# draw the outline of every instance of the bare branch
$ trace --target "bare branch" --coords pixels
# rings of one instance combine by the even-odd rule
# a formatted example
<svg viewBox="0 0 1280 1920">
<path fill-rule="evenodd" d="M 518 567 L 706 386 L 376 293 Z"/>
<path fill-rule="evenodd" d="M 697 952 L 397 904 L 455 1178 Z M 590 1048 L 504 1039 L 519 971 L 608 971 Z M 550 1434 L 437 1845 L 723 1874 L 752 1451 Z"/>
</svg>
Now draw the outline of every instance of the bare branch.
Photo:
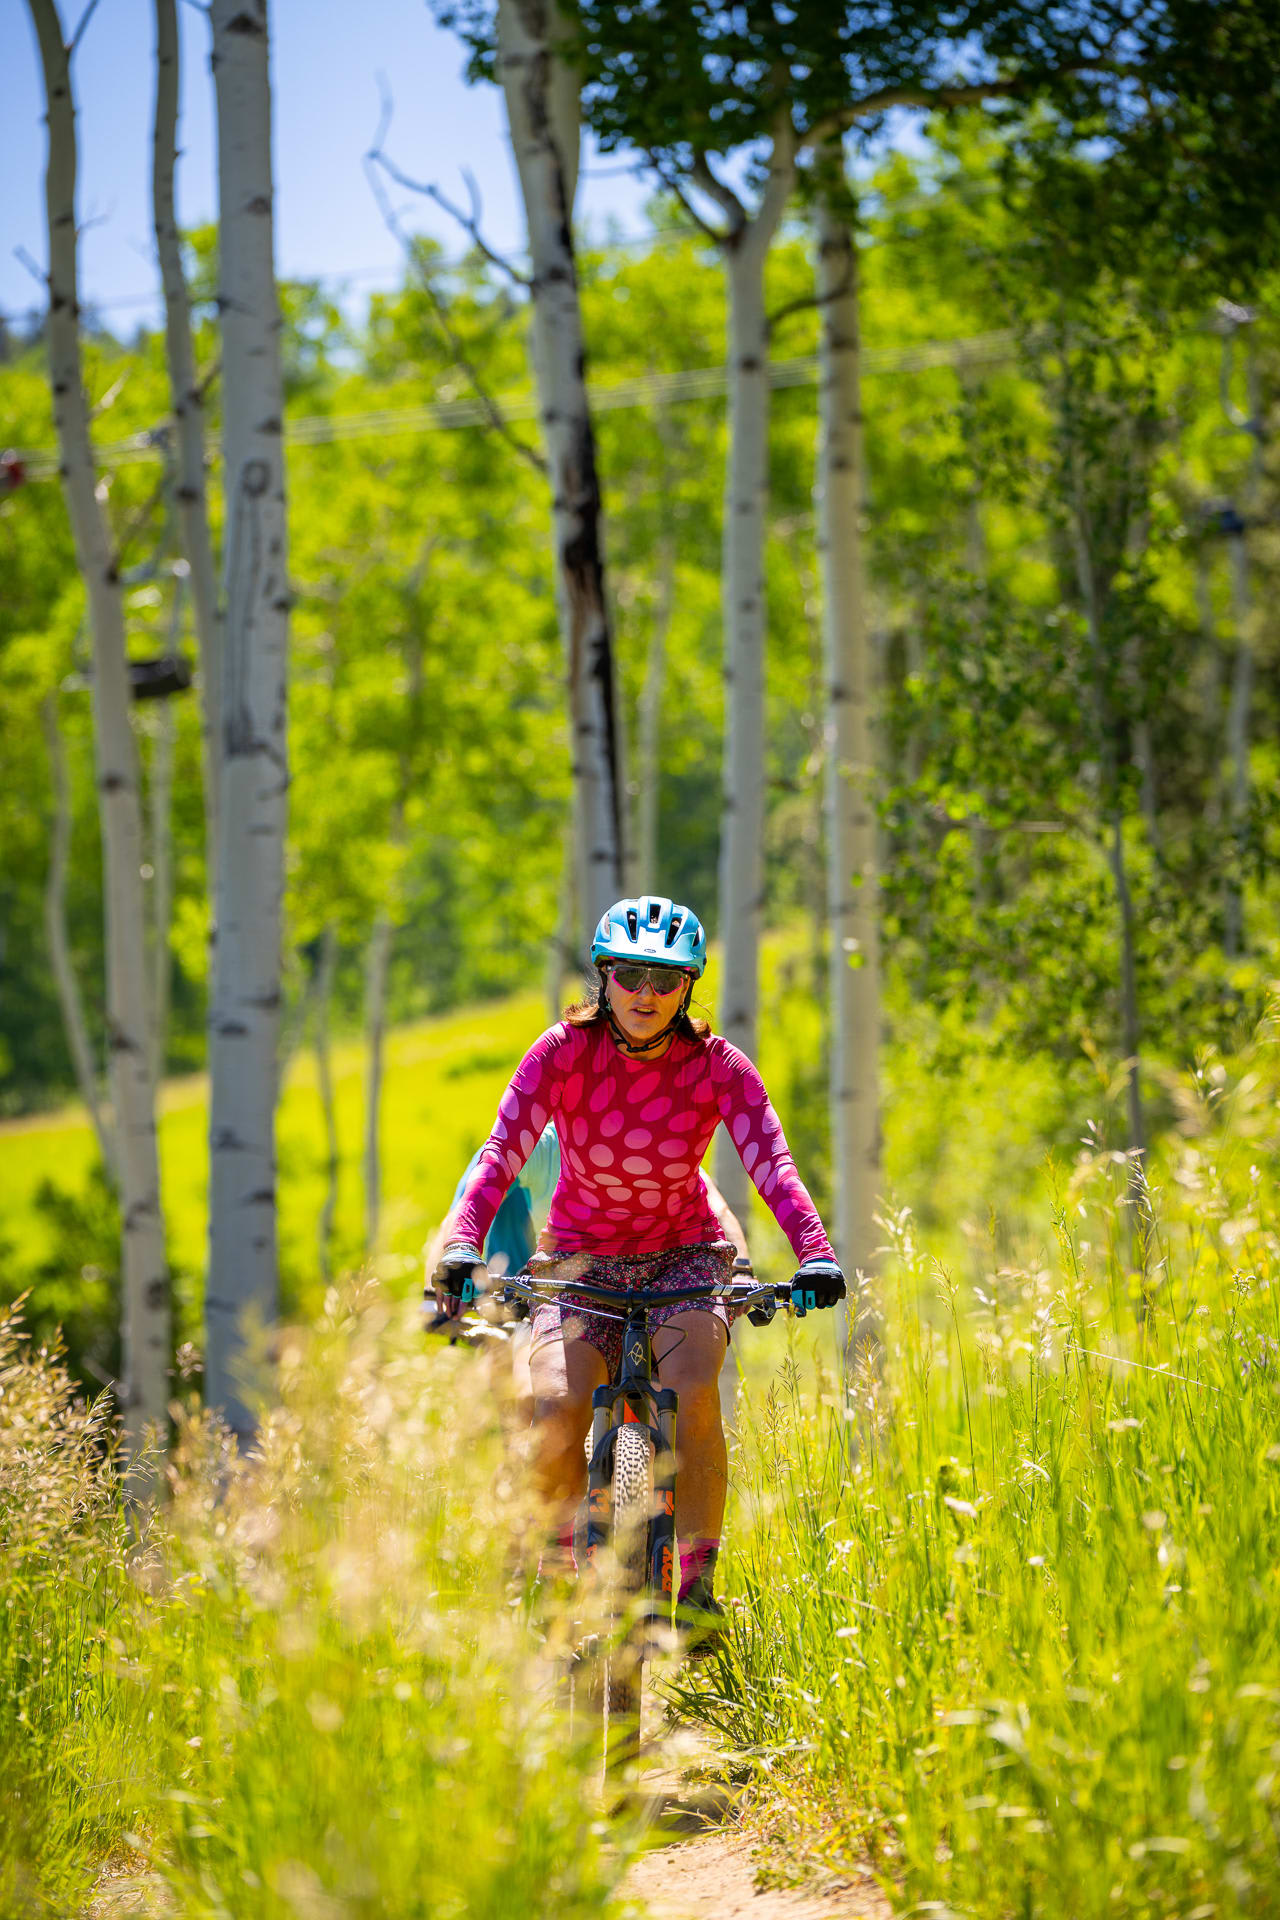
<svg viewBox="0 0 1280 1920">
<path fill-rule="evenodd" d="M 476 393 L 494 430 L 545 479 L 549 470 L 543 457 L 514 433 L 468 355 L 451 321 L 445 304 L 415 253 L 386 192 L 377 167 L 387 164 L 380 152 L 380 142 L 390 121 L 390 98 L 383 84 L 383 112 L 379 123 L 379 139 L 366 155 L 364 162 L 367 179 L 385 224 L 400 244 L 411 271 L 430 304 L 441 331 L 457 364 L 462 368 Z M 395 177 L 395 171 L 388 166 L 387 170 Z"/>
<path fill-rule="evenodd" d="M 531 284 L 529 276 L 523 274 L 485 240 L 479 226 L 482 209 L 478 186 L 469 170 L 464 170 L 464 178 L 472 205 L 471 216 L 466 215 L 433 184 L 420 185 L 407 178 L 383 157 L 381 162 L 398 182 L 429 197 L 467 232 L 478 251 L 518 286 L 527 290 Z"/>
<path fill-rule="evenodd" d="M 669 191 L 696 226 L 717 245 L 723 245 L 728 235 L 714 227 L 704 218 L 686 194 L 677 176 L 669 172 L 656 152 L 649 150 L 648 157 L 652 168 L 664 188 Z"/>
<path fill-rule="evenodd" d="M 75 29 L 67 49 L 68 60 L 73 58 L 83 37 L 91 19 L 99 3 L 99 0 L 89 0 L 79 22 Z"/>
<path fill-rule="evenodd" d="M 14 255 L 32 276 L 47 295 L 48 292 L 48 280 L 46 275 L 40 268 L 32 256 L 24 246 L 18 245 L 13 249 Z"/>
<path fill-rule="evenodd" d="M 222 366 L 221 355 L 215 357 L 206 373 L 197 380 L 194 391 L 198 404 L 203 405 L 209 391 L 221 373 Z"/>
<path fill-rule="evenodd" d="M 479 192 L 472 175 L 464 169 L 464 176 L 472 206 L 470 217 L 454 204 L 432 183 L 421 182 L 406 174 L 385 153 L 385 142 L 394 112 L 393 100 L 385 76 L 379 74 L 378 83 L 381 104 L 379 119 L 373 142 L 365 157 L 365 169 L 373 187 L 371 167 L 380 167 L 399 185 L 410 191 L 433 200 L 469 234 L 478 251 L 518 286 L 527 289 L 531 281 L 484 240 L 479 225 L 481 209 Z M 384 197 L 374 187 L 380 206 L 384 206 Z"/>
<path fill-rule="evenodd" d="M 802 311 L 821 308 L 833 304 L 852 290 L 855 278 L 855 267 L 850 263 L 839 285 L 824 294 L 809 293 L 784 303 L 766 318 L 766 331 L 770 337 L 785 320 Z"/>
<path fill-rule="evenodd" d="M 99 400 L 92 405 L 89 411 L 90 422 L 95 420 L 112 406 L 127 382 L 127 373 L 121 373 L 103 394 Z"/>
<path fill-rule="evenodd" d="M 747 212 L 736 192 L 716 175 L 705 152 L 700 150 L 695 152 L 692 171 L 693 180 L 706 194 L 720 205 L 729 222 L 731 238 L 741 232 L 748 224 Z"/>
</svg>

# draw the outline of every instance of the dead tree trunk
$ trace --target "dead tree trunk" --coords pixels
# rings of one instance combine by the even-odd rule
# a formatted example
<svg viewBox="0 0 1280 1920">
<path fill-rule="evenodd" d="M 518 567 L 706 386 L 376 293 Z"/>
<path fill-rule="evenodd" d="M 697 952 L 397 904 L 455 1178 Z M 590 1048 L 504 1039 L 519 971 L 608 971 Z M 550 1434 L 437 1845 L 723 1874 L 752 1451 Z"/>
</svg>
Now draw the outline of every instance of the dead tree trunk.
<svg viewBox="0 0 1280 1920">
<path fill-rule="evenodd" d="M 278 1296 L 275 1119 L 281 988 L 281 924 L 288 773 L 286 688 L 289 594 L 282 436 L 283 396 L 279 351 L 280 319 L 274 271 L 267 0 L 212 0 L 213 63 L 217 111 L 225 513 L 225 625 L 219 756 L 215 958 L 210 1029 L 210 1247 L 206 1307 L 206 1395 L 238 1435 L 248 1436 L 254 1425 L 242 1377 L 244 1318 L 274 1321 Z"/>
<path fill-rule="evenodd" d="M 109 1072 L 115 1120 L 123 1233 L 123 1359 L 121 1399 L 128 1443 L 136 1453 L 148 1425 L 166 1421 L 170 1348 L 169 1288 L 161 1208 L 144 955 L 143 838 L 137 750 L 130 720 L 123 601 L 115 550 L 97 492 L 80 350 L 75 200 L 77 149 L 69 54 L 54 0 L 29 0 L 43 68 L 49 132 L 46 183 L 49 255 L 49 360 L 64 493 L 88 601 L 94 665 L 93 708 L 98 793 L 103 842 Z"/>
<path fill-rule="evenodd" d="M 585 377 L 585 355 L 572 227 L 579 158 L 580 123 L 578 79 L 556 50 L 561 25 L 554 0 L 499 0 L 497 16 L 498 69 L 528 228 L 535 369 L 552 496 L 558 606 L 568 675 L 577 870 L 577 902 L 583 930 L 591 928 L 622 889 L 624 824 L 614 663 L 605 589 L 599 480 Z"/>
</svg>

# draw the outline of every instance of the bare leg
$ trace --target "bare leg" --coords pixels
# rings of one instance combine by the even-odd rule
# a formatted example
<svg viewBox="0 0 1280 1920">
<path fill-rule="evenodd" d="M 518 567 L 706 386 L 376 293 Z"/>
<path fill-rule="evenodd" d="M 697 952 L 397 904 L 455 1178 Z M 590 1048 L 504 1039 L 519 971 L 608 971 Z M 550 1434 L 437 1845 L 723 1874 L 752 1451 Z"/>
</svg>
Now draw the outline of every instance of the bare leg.
<svg viewBox="0 0 1280 1920">
<path fill-rule="evenodd" d="M 704 1538 L 718 1540 L 721 1532 L 727 1489 L 727 1457 L 718 1391 L 718 1377 L 727 1348 L 727 1336 L 721 1323 L 711 1313 L 694 1310 L 674 1316 L 654 1332 L 654 1347 L 660 1383 L 678 1392 L 677 1437 L 677 1528 L 682 1539 Z"/>
<path fill-rule="evenodd" d="M 559 1532 L 572 1524 L 574 1510 L 585 1488 L 584 1440 L 591 1423 L 591 1395 L 597 1387 L 607 1383 L 607 1365 L 598 1350 L 582 1339 L 553 1337 L 536 1341 L 529 1349 L 529 1371 L 533 1397 L 535 1442 L 534 1481 L 545 1507 L 548 1530 Z"/>
</svg>

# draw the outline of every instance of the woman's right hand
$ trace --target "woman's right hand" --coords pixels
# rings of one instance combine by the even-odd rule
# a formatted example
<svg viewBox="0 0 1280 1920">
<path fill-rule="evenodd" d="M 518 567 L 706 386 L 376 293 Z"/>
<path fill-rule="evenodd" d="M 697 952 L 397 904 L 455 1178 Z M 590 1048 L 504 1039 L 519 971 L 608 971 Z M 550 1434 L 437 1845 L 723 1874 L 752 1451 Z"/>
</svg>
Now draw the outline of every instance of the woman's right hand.
<svg viewBox="0 0 1280 1920">
<path fill-rule="evenodd" d="M 433 1277 L 436 1287 L 442 1295 L 445 1311 L 452 1315 L 458 1314 L 464 1305 L 470 1305 L 475 1297 L 477 1275 L 483 1275 L 485 1270 L 482 1252 L 473 1247 L 455 1244 L 445 1247 L 440 1257 Z"/>
</svg>

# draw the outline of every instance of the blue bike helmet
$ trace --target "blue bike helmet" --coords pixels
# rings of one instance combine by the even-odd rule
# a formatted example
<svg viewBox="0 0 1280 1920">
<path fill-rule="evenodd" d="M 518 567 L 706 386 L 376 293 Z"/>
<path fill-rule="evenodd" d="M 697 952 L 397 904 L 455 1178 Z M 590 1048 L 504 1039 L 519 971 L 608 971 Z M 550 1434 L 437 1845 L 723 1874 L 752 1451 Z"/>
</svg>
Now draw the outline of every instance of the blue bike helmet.
<svg viewBox="0 0 1280 1920">
<path fill-rule="evenodd" d="M 617 901 L 601 918 L 591 946 L 591 960 L 597 967 L 605 960 L 624 962 L 649 962 L 678 967 L 700 978 L 706 967 L 707 943 L 705 931 L 697 917 L 686 907 L 659 895 Z"/>
</svg>

